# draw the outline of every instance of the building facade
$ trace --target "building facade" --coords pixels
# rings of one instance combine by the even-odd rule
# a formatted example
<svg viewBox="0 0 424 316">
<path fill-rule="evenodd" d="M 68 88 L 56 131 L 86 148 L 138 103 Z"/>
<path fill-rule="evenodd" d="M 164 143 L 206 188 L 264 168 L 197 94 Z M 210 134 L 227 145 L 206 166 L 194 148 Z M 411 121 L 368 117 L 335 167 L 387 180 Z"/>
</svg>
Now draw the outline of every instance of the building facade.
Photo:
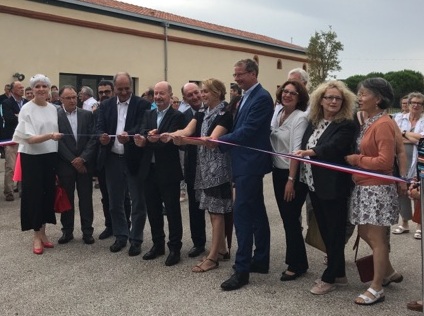
<svg viewBox="0 0 424 316">
<path fill-rule="evenodd" d="M 112 0 L 58 0 L 54 1 L 40 0 L 36 1 L 24 0 L 0 0 L 0 36 L 2 43 L 0 53 L 0 85 L 16 80 L 15 76 L 24 75 L 23 83 L 27 86 L 31 76 L 37 73 L 46 74 L 55 85 L 71 84 L 80 87 L 84 85 L 90 86 L 95 90 L 97 82 L 102 79 L 110 79 L 118 71 L 127 71 L 133 76 L 135 93 L 140 94 L 148 87 L 163 79 L 169 81 L 174 88 L 174 94 L 181 98 L 180 87 L 188 81 L 198 82 L 211 77 L 222 80 L 229 88 L 233 80 L 232 75 L 233 65 L 237 60 L 248 58 L 256 59 L 260 66 L 259 80 L 273 96 L 277 86 L 286 81 L 288 70 L 298 67 L 307 68 L 307 59 L 305 49 L 299 46 L 256 34 L 190 19 L 160 11 L 149 9 Z"/>
</svg>

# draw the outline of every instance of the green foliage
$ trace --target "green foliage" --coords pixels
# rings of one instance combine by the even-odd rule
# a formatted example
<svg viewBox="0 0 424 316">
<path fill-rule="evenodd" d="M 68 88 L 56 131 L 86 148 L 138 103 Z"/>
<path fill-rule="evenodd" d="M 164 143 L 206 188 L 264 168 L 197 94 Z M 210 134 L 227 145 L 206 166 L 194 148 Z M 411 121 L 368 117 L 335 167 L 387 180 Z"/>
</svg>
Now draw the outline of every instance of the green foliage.
<svg viewBox="0 0 424 316">
<path fill-rule="evenodd" d="M 330 72 L 341 70 L 340 61 L 338 58 L 339 51 L 343 51 L 344 46 L 341 42 L 337 40 L 337 35 L 333 30 L 332 32 L 331 25 L 328 32 L 321 31 L 319 32 L 316 31 L 314 36 L 311 37 L 307 50 L 308 61 L 309 67 L 308 71 L 310 76 L 310 82 L 312 89 L 329 78 L 335 77 L 330 75 Z"/>
<path fill-rule="evenodd" d="M 357 86 L 359 82 L 367 78 L 377 77 L 381 77 L 385 79 L 390 82 L 393 88 L 395 97 L 393 107 L 400 108 L 400 99 L 405 95 L 411 92 L 419 92 L 424 93 L 424 76 L 419 72 L 411 70 L 404 70 L 400 71 L 395 71 L 389 72 L 385 74 L 378 72 L 372 72 L 366 75 L 355 75 L 348 78 L 344 80 L 347 86 L 355 93 L 357 92 Z"/>
</svg>

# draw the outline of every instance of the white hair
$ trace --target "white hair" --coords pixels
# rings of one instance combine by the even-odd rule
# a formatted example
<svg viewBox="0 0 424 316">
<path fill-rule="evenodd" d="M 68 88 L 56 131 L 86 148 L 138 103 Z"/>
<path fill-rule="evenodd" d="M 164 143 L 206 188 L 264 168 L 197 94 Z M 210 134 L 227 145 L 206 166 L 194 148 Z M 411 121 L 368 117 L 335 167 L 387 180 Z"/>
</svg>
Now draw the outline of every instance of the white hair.
<svg viewBox="0 0 424 316">
<path fill-rule="evenodd" d="M 51 83 L 50 79 L 46 76 L 42 74 L 37 74 L 33 76 L 30 79 L 29 83 L 31 88 L 34 88 L 37 83 L 42 83 L 46 84 L 49 88 L 51 87 Z"/>
</svg>

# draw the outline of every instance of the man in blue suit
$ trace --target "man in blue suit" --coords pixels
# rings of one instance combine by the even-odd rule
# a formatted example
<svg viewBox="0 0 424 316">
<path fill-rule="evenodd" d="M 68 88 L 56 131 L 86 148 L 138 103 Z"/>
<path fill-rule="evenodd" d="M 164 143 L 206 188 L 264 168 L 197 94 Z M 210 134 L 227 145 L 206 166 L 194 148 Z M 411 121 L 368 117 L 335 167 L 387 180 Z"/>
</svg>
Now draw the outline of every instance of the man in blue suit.
<svg viewBox="0 0 424 316">
<path fill-rule="evenodd" d="M 270 229 L 263 196 L 263 178 L 265 174 L 270 172 L 272 168 L 272 162 L 269 154 L 245 148 L 225 145 L 219 145 L 222 151 L 231 150 L 233 178 L 235 184 L 236 196 L 234 204 L 234 222 L 238 244 L 235 263 L 235 272 L 228 280 L 221 284 L 221 288 L 226 291 L 236 290 L 249 282 L 249 272 L 268 273 L 270 248 Z M 251 59 L 239 60 L 235 65 L 233 77 L 239 86 L 245 91 L 237 111 L 232 132 L 220 137 L 219 140 L 245 146 L 271 151 L 270 136 L 270 123 L 273 112 L 273 101 L 271 96 L 258 82 L 258 64 Z M 252 258 L 253 240 L 255 240 L 255 250 Z"/>
</svg>

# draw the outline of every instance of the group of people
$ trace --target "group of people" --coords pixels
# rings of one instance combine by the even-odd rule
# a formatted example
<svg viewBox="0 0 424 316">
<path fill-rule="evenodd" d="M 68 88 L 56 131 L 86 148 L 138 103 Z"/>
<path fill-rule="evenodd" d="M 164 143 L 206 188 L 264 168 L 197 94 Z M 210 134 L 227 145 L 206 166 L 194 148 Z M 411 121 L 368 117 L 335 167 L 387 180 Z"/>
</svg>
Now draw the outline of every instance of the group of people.
<svg viewBox="0 0 424 316">
<path fill-rule="evenodd" d="M 71 86 L 65 86 L 58 90 L 62 107 L 58 110 L 46 100 L 51 83 L 45 75 L 36 75 L 29 81 L 35 97 L 21 108 L 13 140 L 19 144 L 22 168 L 21 222 L 23 230 L 34 230 L 33 251 L 38 254 L 53 246 L 45 234 L 45 223 L 56 223 L 53 207 L 55 176 L 70 195 L 73 209 L 61 216 L 63 234 L 58 243 L 66 243 L 73 239 L 74 218 L 73 191 L 77 188 L 84 243 L 93 243 L 92 175 L 96 169 L 102 194 L 106 228 L 99 237 L 116 236 L 109 250 L 118 253 L 130 243 L 129 256 L 140 255 L 146 217 L 150 223 L 153 246 L 142 258 L 149 261 L 165 254 L 164 209 L 168 222 L 168 256 L 164 264 L 171 266 L 177 264 L 181 257 L 182 224 L 180 201 L 180 181 L 185 178 L 189 202 L 190 228 L 193 245 L 188 255 L 195 258 L 204 252 L 206 240 L 204 210 L 209 211 L 212 228 L 211 250 L 191 271 L 199 273 L 218 268 L 220 261 L 231 259 L 225 241 L 225 216 L 232 211 L 238 246 L 232 276 L 220 285 L 224 291 L 236 290 L 248 284 L 250 273 L 268 273 L 270 258 L 270 229 L 263 196 L 263 177 L 271 171 L 275 196 L 285 229 L 287 269 L 282 273 L 281 281 L 294 281 L 309 269 L 301 222 L 302 206 L 308 198 L 324 242 L 327 256 L 327 267 L 309 291 L 314 295 L 324 295 L 347 283 L 344 253 L 347 222 L 358 226 L 358 234 L 374 251 L 374 276 L 369 288 L 354 301 L 361 305 L 375 304 L 386 299 L 383 287 L 393 282 L 401 282 L 403 277 L 390 265 L 388 227 L 397 223 L 399 211 L 398 194 L 407 194 L 404 182 L 361 174 L 349 174 L 298 161 L 297 157 L 338 165 L 352 166 L 391 176 L 397 164 L 400 177 L 407 177 L 406 159 L 400 159 L 399 148 L 403 137 L 413 144 L 421 137 L 420 130 L 409 127 L 402 132 L 386 111 L 395 99 L 391 85 L 383 78 L 369 78 L 360 83 L 356 97 L 341 81 L 332 80 L 321 84 L 309 95 L 307 89 L 307 73 L 300 68 L 290 72 L 288 80 L 279 87 L 276 94 L 276 107 L 271 96 L 258 81 L 259 67 L 255 61 L 245 58 L 234 65 L 233 79 L 244 93 L 229 106 L 225 101 L 226 87 L 219 79 L 205 79 L 200 86 L 189 82 L 182 87 L 183 101 L 190 106 L 183 114 L 173 107 L 173 89 L 167 81 L 158 82 L 153 89 L 154 109 L 151 102 L 132 93 L 132 77 L 127 73 L 117 73 L 112 82 L 100 82 L 98 87 L 100 102 L 94 112 L 77 108 L 77 91 Z M 424 95 L 413 93 L 407 99 L 411 107 L 423 107 Z M 184 175 L 180 163 L 180 149 L 185 151 Z M 271 153 L 293 154 L 290 158 Z M 358 104 L 361 115 L 354 113 Z"/>
</svg>

